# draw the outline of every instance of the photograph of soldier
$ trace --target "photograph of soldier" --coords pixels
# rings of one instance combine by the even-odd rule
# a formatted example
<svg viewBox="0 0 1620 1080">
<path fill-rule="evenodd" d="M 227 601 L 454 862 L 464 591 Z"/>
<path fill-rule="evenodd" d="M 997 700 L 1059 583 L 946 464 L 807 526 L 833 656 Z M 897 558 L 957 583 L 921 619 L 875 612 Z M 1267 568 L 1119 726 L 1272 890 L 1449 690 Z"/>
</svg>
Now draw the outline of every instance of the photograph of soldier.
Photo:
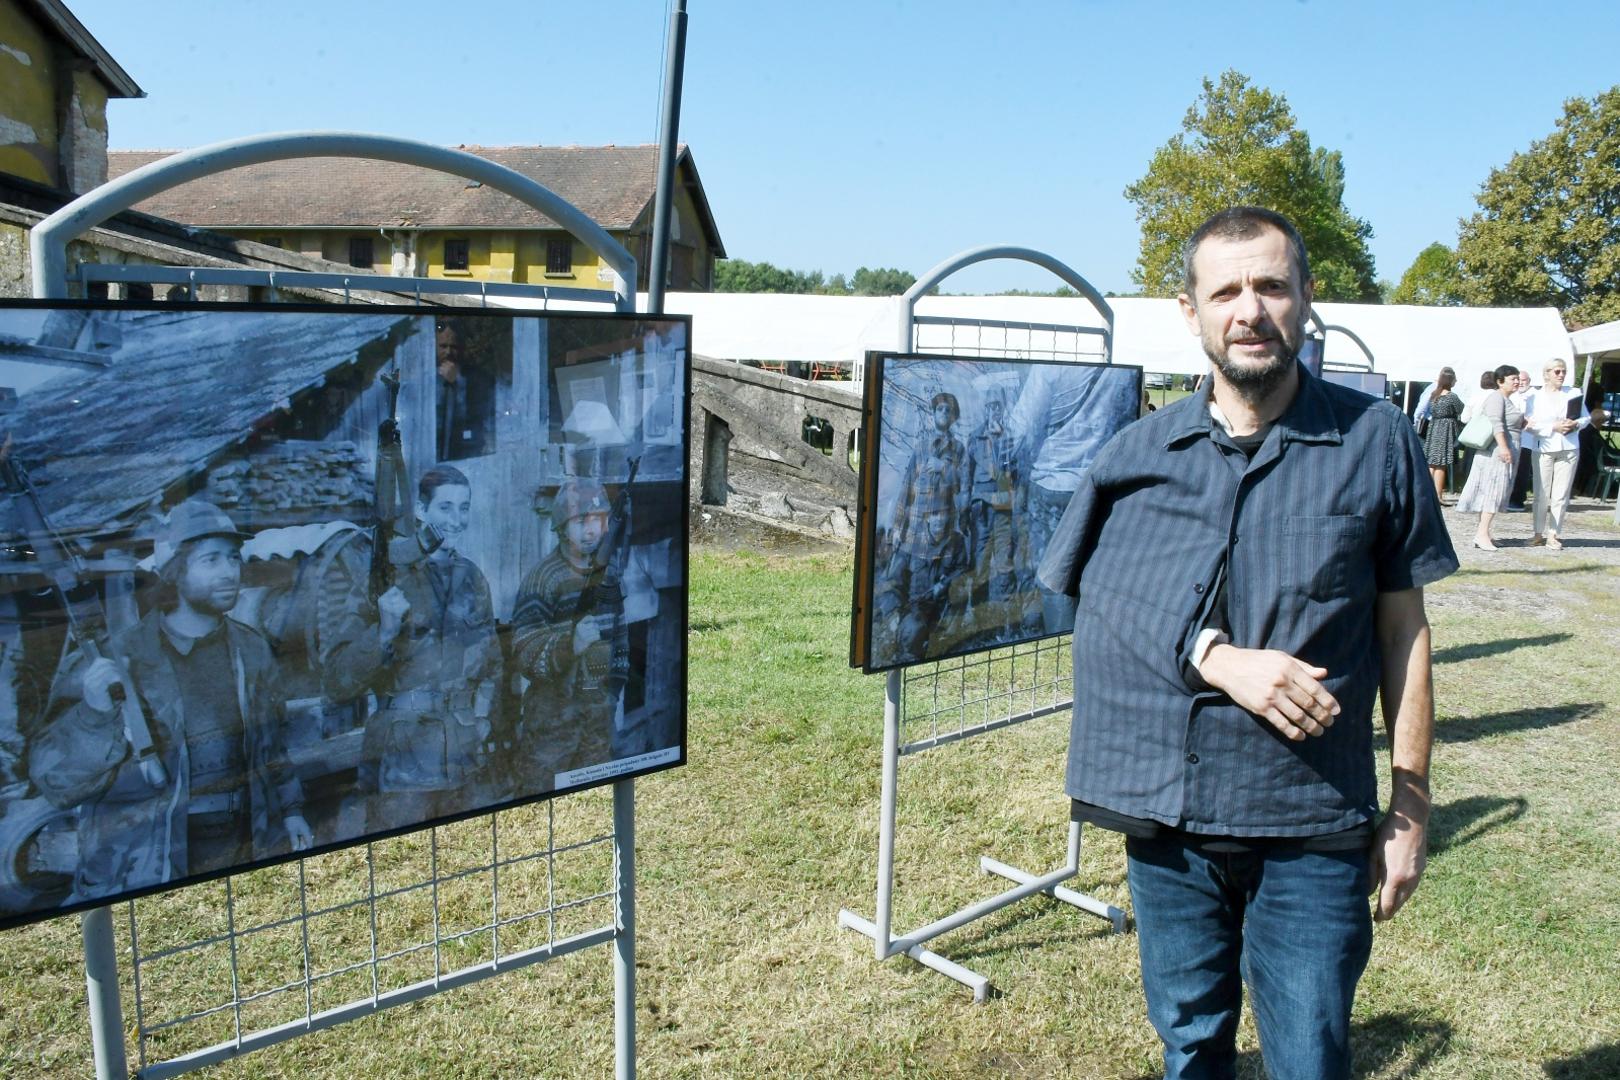
<svg viewBox="0 0 1620 1080">
<path fill-rule="evenodd" d="M 862 458 L 863 487 L 872 492 L 872 509 L 858 541 L 857 560 L 871 559 L 870 592 L 858 606 L 853 663 L 873 672 L 1068 632 L 1073 606 L 1041 591 L 1033 576 L 1041 554 L 1084 470 L 1108 437 L 1138 416 L 1142 392 L 1140 368 L 1090 363 L 881 356 L 870 372 L 869 406 L 877 411 Z"/>
<path fill-rule="evenodd" d="M 897 614 L 899 647 L 909 654 L 926 653 L 929 636 L 945 621 L 952 598 L 951 591 L 968 567 L 968 548 L 961 528 L 967 524 L 968 465 L 966 448 L 951 430 L 960 418 L 960 406 L 956 395 L 942 391 L 932 395 L 928 408 L 934 431 L 924 446 L 913 454 L 907 466 L 891 533 L 890 575 L 899 604 Z M 958 609 L 966 597 L 958 597 Z"/>
<path fill-rule="evenodd" d="M 501 673 L 501 655 L 490 589 L 480 569 L 457 550 L 472 518 L 472 487 L 466 476 L 453 466 L 439 465 L 425 472 L 418 483 L 414 535 L 388 545 L 392 584 L 372 601 L 369 578 L 342 577 L 333 586 L 343 594 L 323 622 L 323 665 L 328 689 L 340 698 L 372 692 L 377 709 L 366 721 L 364 743 L 367 833 L 399 828 L 494 801 L 491 753 L 492 719 Z"/>
<path fill-rule="evenodd" d="M 0 340 L 19 386 L 0 441 L 0 674 L 0 806 L 0 926 L 483 812 L 680 764 L 685 758 L 688 323 L 680 318 L 275 305 L 202 308 L 0 302 Z"/>
<path fill-rule="evenodd" d="M 558 774 L 610 759 L 620 701 L 628 677 L 629 647 L 621 572 L 613 550 L 615 512 L 601 484 L 592 478 L 574 478 L 563 483 L 545 511 L 559 543 L 523 579 L 512 614 L 512 648 L 515 664 L 526 680 L 516 734 L 518 764 L 532 783 L 554 788 Z"/>
<path fill-rule="evenodd" d="M 975 381 L 980 400 L 984 401 L 985 417 L 968 441 L 968 531 L 971 549 L 976 553 L 969 605 L 989 604 L 1002 605 L 1016 598 L 1015 546 L 1018 518 L 1023 512 L 1016 442 L 1008 422 L 1006 403 L 999 385 L 988 376 Z"/>
<path fill-rule="evenodd" d="M 53 805 L 79 810 L 79 860 L 71 900 L 90 899 L 225 868 L 310 846 L 314 837 L 302 814 L 301 784 L 286 766 L 281 696 L 269 646 L 260 634 L 229 617 L 241 587 L 241 545 L 246 538 L 223 511 L 199 499 L 175 506 L 156 544 L 154 566 L 161 582 L 157 603 L 137 624 L 109 638 L 105 655 L 90 661 L 82 649 L 66 656 L 51 692 L 48 718 L 33 740 L 28 764 L 31 780 Z M 136 760 L 122 705 L 126 685 L 135 690 L 158 768 Z"/>
</svg>

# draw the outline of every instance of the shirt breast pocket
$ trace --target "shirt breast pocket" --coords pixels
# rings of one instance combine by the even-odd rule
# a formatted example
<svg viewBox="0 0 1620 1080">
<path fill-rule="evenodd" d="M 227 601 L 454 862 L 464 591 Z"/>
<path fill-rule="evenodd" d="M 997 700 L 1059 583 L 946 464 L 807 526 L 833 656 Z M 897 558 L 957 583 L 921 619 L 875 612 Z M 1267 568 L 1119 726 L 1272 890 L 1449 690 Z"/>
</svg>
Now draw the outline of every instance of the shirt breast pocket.
<svg viewBox="0 0 1620 1080">
<path fill-rule="evenodd" d="M 1366 557 L 1368 523 L 1360 516 L 1333 515 L 1329 516 L 1293 516 L 1285 519 L 1279 563 L 1283 588 L 1320 600 L 1356 595 L 1370 575 Z"/>
</svg>

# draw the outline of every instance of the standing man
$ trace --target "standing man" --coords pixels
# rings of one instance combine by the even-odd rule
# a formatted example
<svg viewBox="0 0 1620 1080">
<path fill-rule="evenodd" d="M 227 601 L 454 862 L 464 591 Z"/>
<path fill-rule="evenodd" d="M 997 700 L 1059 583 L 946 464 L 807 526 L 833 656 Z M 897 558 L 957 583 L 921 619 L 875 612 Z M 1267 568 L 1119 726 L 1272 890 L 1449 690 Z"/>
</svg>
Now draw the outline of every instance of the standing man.
<svg viewBox="0 0 1620 1080">
<path fill-rule="evenodd" d="M 285 759 L 282 700 L 269 644 L 258 632 L 228 617 L 240 591 L 242 534 L 215 505 L 193 498 L 172 510 L 153 557 L 161 582 L 157 605 L 136 624 L 110 638 L 105 656 L 86 663 L 82 655 L 69 655 L 52 689 L 51 717 L 36 738 L 30 755 L 30 775 L 47 799 L 59 807 L 80 806 L 79 857 L 73 900 L 90 899 L 204 873 L 311 846 L 314 837 L 302 814 L 302 787 Z M 115 695 L 125 670 L 140 698 L 163 769 L 163 784 L 151 784 L 132 755 Z"/>
<path fill-rule="evenodd" d="M 1591 423 L 1581 390 L 1563 385 L 1567 369 L 1565 361 L 1554 358 L 1545 365 L 1543 385 L 1525 396 L 1526 435 L 1534 434 L 1537 446 L 1533 456 L 1534 532 L 1528 546 L 1545 546 L 1555 550 L 1563 548 L 1559 536 L 1571 494 L 1579 455 L 1579 429 Z"/>
<path fill-rule="evenodd" d="M 1248 981 L 1267 1070 L 1274 1079 L 1348 1077 L 1350 1005 L 1371 948 L 1370 890 L 1378 919 L 1391 918 L 1415 890 L 1425 862 L 1432 710 L 1429 633 L 1421 588 L 1457 568 L 1413 427 L 1395 406 L 1313 377 L 1296 361 L 1313 292 L 1304 244 L 1289 220 L 1269 210 L 1240 206 L 1212 216 L 1185 246 L 1182 312 L 1213 364 L 1202 390 L 1119 432 L 1088 470 L 1039 571 L 1046 586 L 1079 598 L 1074 630 L 1075 696 L 1066 785 L 1076 818 L 1124 833 L 1145 992 L 1170 1077 L 1233 1076 L 1242 985 Z M 1394 790 L 1380 822 L 1371 715 L 1379 692 L 1391 744 Z"/>
</svg>

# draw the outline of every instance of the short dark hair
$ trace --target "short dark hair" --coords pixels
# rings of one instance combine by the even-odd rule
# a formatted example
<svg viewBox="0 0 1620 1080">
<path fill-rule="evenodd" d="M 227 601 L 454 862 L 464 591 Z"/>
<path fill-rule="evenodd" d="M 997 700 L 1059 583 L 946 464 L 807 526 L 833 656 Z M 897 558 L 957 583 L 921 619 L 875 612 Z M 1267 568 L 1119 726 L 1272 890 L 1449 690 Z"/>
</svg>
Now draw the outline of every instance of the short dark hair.
<svg viewBox="0 0 1620 1080">
<path fill-rule="evenodd" d="M 467 487 L 470 491 L 471 485 L 467 477 L 459 470 L 452 466 L 441 464 L 427 470 L 420 479 L 418 487 L 419 502 L 425 506 L 430 503 L 437 489 L 442 486 L 450 485 Z"/>
<path fill-rule="evenodd" d="M 1288 241 L 1303 286 L 1312 280 L 1305 244 L 1297 229 L 1290 220 L 1280 213 L 1261 207 L 1242 205 L 1220 211 L 1206 219 L 1194 232 L 1183 247 L 1183 286 L 1189 296 L 1194 295 L 1195 281 L 1194 260 L 1198 247 L 1210 237 L 1233 241 L 1253 239 L 1269 227 L 1281 232 Z"/>
<path fill-rule="evenodd" d="M 1487 369 L 1481 374 L 1480 381 L 1480 388 L 1486 390 L 1494 389 L 1498 385 L 1494 369 Z"/>
<path fill-rule="evenodd" d="M 1495 386 L 1500 387 L 1509 377 L 1516 377 L 1519 373 L 1519 369 L 1512 365 L 1508 364 L 1503 364 L 1494 369 Z"/>
</svg>

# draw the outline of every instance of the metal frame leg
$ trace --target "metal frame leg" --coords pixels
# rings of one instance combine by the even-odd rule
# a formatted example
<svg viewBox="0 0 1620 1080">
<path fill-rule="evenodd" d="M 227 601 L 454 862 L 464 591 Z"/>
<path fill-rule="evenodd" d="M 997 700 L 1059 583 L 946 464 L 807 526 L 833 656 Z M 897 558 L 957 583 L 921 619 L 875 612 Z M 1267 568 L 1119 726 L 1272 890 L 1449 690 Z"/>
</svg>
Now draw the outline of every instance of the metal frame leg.
<svg viewBox="0 0 1620 1080">
<path fill-rule="evenodd" d="M 873 938 L 875 958 L 880 962 L 901 953 L 970 988 L 976 1003 L 986 1001 L 992 986 L 987 978 L 923 947 L 925 942 L 1035 894 L 1042 893 L 1108 919 L 1114 932 L 1125 932 L 1125 912 L 1098 899 L 1058 884 L 1079 874 L 1080 824 L 1071 821 L 1066 862 L 1062 868 L 1039 877 L 982 855 L 980 869 L 1018 882 L 1017 886 L 897 938 L 892 933 L 893 867 L 903 673 L 896 669 L 887 675 L 880 808 L 876 922 L 870 921 L 847 909 L 840 909 L 838 925 Z"/>
<path fill-rule="evenodd" d="M 615 781 L 613 788 L 614 852 L 616 880 L 616 929 L 614 945 L 615 1047 L 615 1075 L 618 1080 L 634 1080 L 636 1069 L 635 1043 L 636 1035 L 635 943 L 634 780 Z"/>
<path fill-rule="evenodd" d="M 110 907 L 100 907 L 81 914 L 81 933 L 85 962 L 88 1007 L 97 1080 L 126 1080 L 128 1072 L 122 1021 L 117 958 Z"/>
</svg>

